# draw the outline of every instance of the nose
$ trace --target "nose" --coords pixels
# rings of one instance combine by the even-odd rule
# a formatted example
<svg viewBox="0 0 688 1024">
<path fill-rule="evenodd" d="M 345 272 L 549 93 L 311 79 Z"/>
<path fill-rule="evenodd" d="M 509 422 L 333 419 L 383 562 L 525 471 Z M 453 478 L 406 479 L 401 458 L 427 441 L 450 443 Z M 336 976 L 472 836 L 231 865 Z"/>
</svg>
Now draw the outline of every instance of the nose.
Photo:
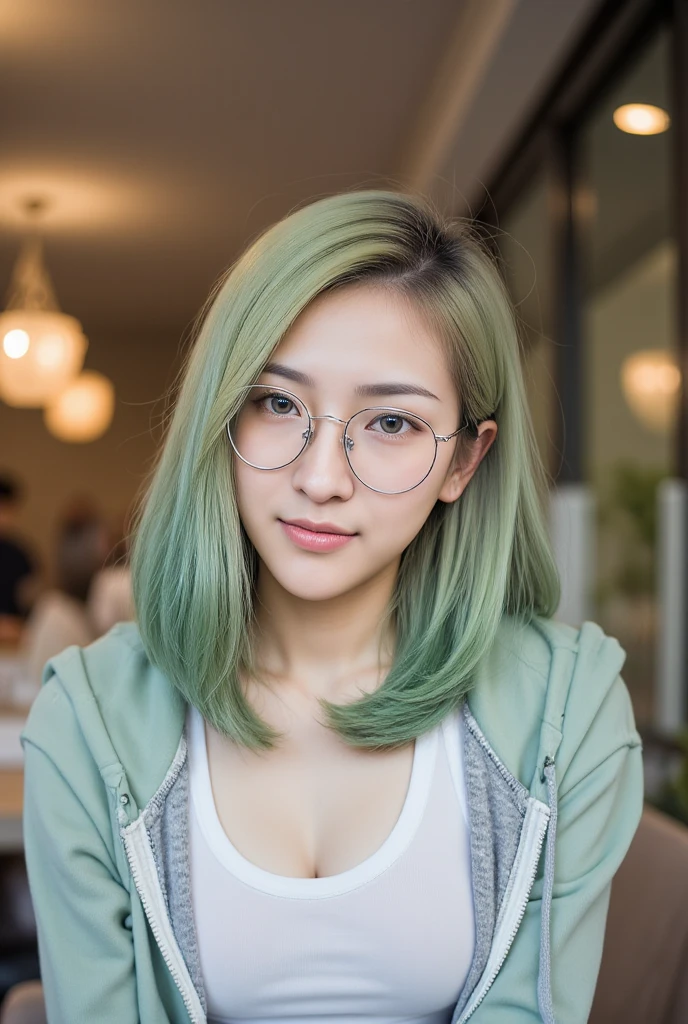
<svg viewBox="0 0 688 1024">
<path fill-rule="evenodd" d="M 294 464 L 292 481 L 295 488 L 304 491 L 314 502 L 324 502 L 333 497 L 339 497 L 345 500 L 354 493 L 355 479 L 347 460 L 343 445 L 343 434 L 345 421 L 328 416 L 312 417 L 312 434 L 306 447 Z"/>
</svg>

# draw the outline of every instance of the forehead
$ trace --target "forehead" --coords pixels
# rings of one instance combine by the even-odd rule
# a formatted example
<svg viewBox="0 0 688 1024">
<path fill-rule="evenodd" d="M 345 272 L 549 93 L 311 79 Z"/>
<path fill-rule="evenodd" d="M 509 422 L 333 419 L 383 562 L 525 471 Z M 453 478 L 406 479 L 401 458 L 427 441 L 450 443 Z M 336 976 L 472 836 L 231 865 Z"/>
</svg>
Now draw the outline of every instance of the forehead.
<svg viewBox="0 0 688 1024">
<path fill-rule="evenodd" d="M 442 389 L 445 398 L 453 389 L 442 341 L 423 316 L 409 301 L 389 290 L 355 286 L 320 296 L 303 311 L 274 351 L 271 360 L 308 373 L 318 385 L 327 386 L 337 381 L 340 387 L 394 378 L 420 382 L 436 394 Z"/>
</svg>

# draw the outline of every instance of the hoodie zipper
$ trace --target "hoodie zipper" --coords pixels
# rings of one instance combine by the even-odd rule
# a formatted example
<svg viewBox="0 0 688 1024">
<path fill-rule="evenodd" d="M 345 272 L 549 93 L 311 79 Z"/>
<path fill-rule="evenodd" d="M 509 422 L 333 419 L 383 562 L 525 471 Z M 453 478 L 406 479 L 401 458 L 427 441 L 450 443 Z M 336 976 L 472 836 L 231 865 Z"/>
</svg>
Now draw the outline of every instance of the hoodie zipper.
<svg viewBox="0 0 688 1024">
<path fill-rule="evenodd" d="M 485 983 L 482 991 L 472 1007 L 459 1019 L 458 1024 L 464 1024 L 476 1011 L 503 967 L 512 944 L 521 925 L 530 894 L 535 878 L 547 831 L 548 818 L 540 829 L 531 863 L 527 884 L 524 889 L 518 909 L 518 914 L 499 962 L 494 966 L 490 975 Z"/>
<path fill-rule="evenodd" d="M 155 913 L 147 896 L 132 846 L 132 834 L 121 828 L 121 834 L 132 877 L 155 940 L 182 998 L 190 1019 L 191 1024 L 205 1024 L 206 1018 L 202 1011 L 200 1016 L 189 995 L 180 973 L 173 959 L 170 955 L 167 939 L 163 936 L 156 919 Z M 150 834 L 146 828 L 146 834 L 150 845 Z"/>
<path fill-rule="evenodd" d="M 474 1002 L 470 1002 L 459 1019 L 452 1024 L 464 1024 L 475 1013 L 503 967 L 510 949 L 521 925 L 542 853 L 551 813 L 550 808 L 538 800 L 528 795 L 528 805 L 543 817 L 537 829 L 534 845 L 530 852 L 528 875 L 526 880 L 519 886 L 520 896 L 516 917 L 498 963 L 494 964 L 487 978 L 482 982 L 480 993 Z M 527 791 L 513 776 L 492 750 L 470 712 L 466 716 L 468 726 L 481 747 L 490 758 L 512 790 L 519 795 Z M 513 911 L 507 906 L 501 916 L 503 922 L 506 915 Z M 547 758 L 546 763 L 553 763 L 551 758 Z M 517 898 L 512 892 L 512 900 Z M 498 929 L 501 924 L 498 918 Z"/>
</svg>

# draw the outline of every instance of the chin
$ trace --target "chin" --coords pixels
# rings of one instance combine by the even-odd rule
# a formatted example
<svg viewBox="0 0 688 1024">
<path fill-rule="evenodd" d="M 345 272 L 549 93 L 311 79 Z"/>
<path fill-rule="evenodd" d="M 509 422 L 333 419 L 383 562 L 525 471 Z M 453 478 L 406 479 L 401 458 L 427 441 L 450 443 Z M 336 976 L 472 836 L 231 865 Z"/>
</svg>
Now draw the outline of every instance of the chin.
<svg viewBox="0 0 688 1024">
<path fill-rule="evenodd" d="M 326 601 L 338 598 L 349 592 L 356 587 L 357 582 L 353 581 L 349 584 L 342 581 L 341 575 L 336 579 L 326 579 L 318 580 L 312 572 L 307 577 L 283 575 L 276 578 L 281 587 L 293 597 L 302 600 L 316 602 Z"/>
<path fill-rule="evenodd" d="M 297 555 L 292 559 L 276 559 L 273 565 L 263 562 L 266 571 L 283 590 L 298 599 L 312 602 L 329 600 L 341 597 L 362 584 L 369 578 L 369 574 L 359 568 L 359 573 L 351 572 L 353 567 L 330 561 L 327 566 L 328 556 L 318 555 L 302 559 Z"/>
</svg>

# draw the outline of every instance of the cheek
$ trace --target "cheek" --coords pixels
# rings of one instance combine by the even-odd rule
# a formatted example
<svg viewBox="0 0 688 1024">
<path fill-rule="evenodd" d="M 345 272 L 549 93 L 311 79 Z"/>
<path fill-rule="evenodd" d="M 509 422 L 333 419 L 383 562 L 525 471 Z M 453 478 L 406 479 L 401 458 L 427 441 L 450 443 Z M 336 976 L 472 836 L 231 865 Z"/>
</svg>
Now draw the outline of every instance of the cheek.
<svg viewBox="0 0 688 1024">
<path fill-rule="evenodd" d="M 249 537 L 255 545 L 258 538 L 255 533 L 260 531 L 260 525 L 266 520 L 266 511 L 270 506 L 270 496 L 274 491 L 274 481 L 269 479 L 273 474 L 259 472 L 248 467 L 239 460 L 235 460 L 234 470 L 235 490 L 236 500 L 240 518 Z"/>
<path fill-rule="evenodd" d="M 380 548 L 387 549 L 392 553 L 399 554 L 407 547 L 421 530 L 435 503 L 435 493 L 426 491 L 422 486 L 416 490 L 403 495 L 390 496 L 388 500 L 380 504 L 371 517 L 371 523 Z"/>
</svg>

